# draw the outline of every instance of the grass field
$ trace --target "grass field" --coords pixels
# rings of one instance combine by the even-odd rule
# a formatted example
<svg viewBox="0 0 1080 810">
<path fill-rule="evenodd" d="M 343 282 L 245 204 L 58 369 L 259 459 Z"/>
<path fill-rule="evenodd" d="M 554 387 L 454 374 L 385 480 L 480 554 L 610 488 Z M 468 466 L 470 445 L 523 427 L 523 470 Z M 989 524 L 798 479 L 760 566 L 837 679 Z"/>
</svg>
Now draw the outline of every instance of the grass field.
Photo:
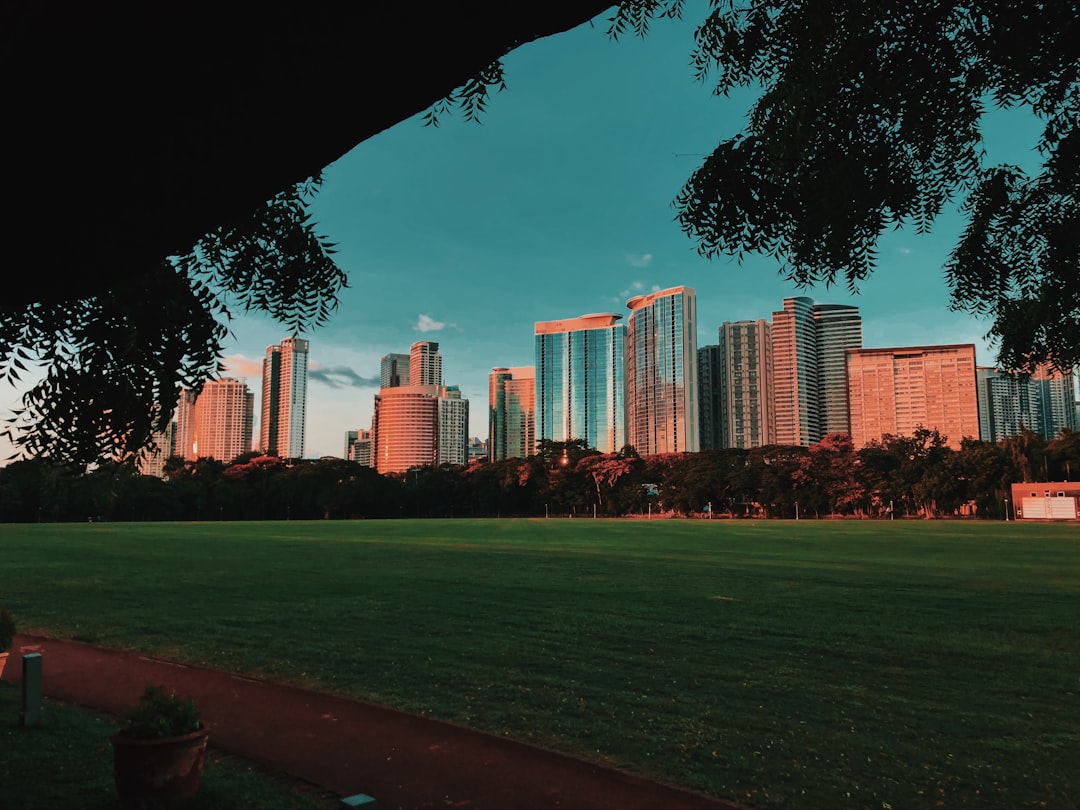
<svg viewBox="0 0 1080 810">
<path fill-rule="evenodd" d="M 1077 807 L 1080 787 L 1080 526 L 961 522 L 602 521 L 540 520 L 30 525 L 0 525 L 0 601 L 12 608 L 22 630 L 137 650 L 342 692 L 528 740 L 765 808 Z"/>
</svg>

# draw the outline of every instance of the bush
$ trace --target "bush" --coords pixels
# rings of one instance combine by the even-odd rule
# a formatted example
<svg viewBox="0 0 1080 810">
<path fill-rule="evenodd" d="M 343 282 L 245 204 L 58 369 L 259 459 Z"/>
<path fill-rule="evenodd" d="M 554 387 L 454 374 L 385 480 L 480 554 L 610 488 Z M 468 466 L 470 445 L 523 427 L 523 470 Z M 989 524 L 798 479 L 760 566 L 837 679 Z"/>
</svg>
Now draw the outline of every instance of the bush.
<svg viewBox="0 0 1080 810">
<path fill-rule="evenodd" d="M 147 686 L 136 707 L 124 716 L 124 725 L 119 733 L 126 737 L 138 739 L 157 739 L 187 734 L 199 730 L 202 726 L 200 714 L 192 698 L 182 698 L 174 693 L 166 693 L 161 686 Z"/>
</svg>

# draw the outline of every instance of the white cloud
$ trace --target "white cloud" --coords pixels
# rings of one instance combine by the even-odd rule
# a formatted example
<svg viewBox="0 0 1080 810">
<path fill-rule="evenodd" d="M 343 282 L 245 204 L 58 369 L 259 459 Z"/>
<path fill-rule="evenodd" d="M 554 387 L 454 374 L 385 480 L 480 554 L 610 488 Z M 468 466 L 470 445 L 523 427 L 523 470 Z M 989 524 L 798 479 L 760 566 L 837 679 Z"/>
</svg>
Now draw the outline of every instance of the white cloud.
<svg viewBox="0 0 1080 810">
<path fill-rule="evenodd" d="M 420 314 L 418 322 L 414 329 L 421 332 L 440 331 L 447 327 L 447 323 L 436 321 L 426 314 Z"/>
<path fill-rule="evenodd" d="M 252 360 L 241 354 L 235 354 L 223 358 L 223 362 L 225 373 L 231 376 L 238 377 L 261 377 L 262 373 L 262 360 Z"/>
<path fill-rule="evenodd" d="M 644 268 L 650 266 L 654 256 L 650 253 L 640 254 L 641 255 L 627 254 L 625 257 L 630 266 L 637 268 Z"/>
</svg>

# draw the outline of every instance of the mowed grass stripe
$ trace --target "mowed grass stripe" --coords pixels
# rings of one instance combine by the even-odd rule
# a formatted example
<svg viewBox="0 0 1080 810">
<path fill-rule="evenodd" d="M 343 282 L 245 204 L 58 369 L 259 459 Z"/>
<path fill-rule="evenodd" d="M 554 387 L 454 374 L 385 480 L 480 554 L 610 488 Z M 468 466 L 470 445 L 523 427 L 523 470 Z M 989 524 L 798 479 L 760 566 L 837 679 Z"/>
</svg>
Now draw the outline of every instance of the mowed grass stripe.
<svg viewBox="0 0 1080 810">
<path fill-rule="evenodd" d="M 15 610 L 23 628 L 331 689 L 533 741 L 757 805 L 793 807 L 934 807 L 938 802 L 983 807 L 1061 806 L 1078 792 L 1080 659 L 1080 542 L 1074 525 L 937 522 L 609 521 L 541 520 L 38 525 L 0 527 L 0 567 L 5 573 L 3 601 Z"/>
</svg>

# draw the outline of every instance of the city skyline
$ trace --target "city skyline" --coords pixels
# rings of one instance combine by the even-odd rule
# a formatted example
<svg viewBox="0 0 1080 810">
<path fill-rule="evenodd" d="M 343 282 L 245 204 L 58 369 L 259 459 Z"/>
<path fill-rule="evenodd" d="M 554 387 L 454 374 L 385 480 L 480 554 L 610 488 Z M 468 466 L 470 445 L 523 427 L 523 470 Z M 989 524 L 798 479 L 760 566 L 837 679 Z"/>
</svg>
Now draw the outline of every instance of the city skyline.
<svg viewBox="0 0 1080 810">
<path fill-rule="evenodd" d="M 754 95 L 750 90 L 719 99 L 694 78 L 688 63 L 697 8 L 690 4 L 684 21 L 657 21 L 646 38 L 609 42 L 602 22 L 521 47 L 505 59 L 508 89 L 492 97 L 479 124 L 448 116 L 438 128 L 423 126 L 418 115 L 368 140 L 325 169 L 323 189 L 311 208 L 318 230 L 338 245 L 335 258 L 350 277 L 339 307 L 325 326 L 300 335 L 311 342 L 305 457 L 340 456 L 346 431 L 369 428 L 382 357 L 422 339 L 437 340 L 446 359 L 445 373 L 473 403 L 486 403 L 491 369 L 533 365 L 533 323 L 585 312 L 627 313 L 625 302 L 634 296 L 684 284 L 697 290 L 698 346 L 714 345 L 721 322 L 766 319 L 786 297 L 808 295 L 821 303 L 859 306 L 865 347 L 974 343 L 978 365 L 994 365 L 993 348 L 982 338 L 987 326 L 964 313 L 950 312 L 942 267 L 963 226 L 955 207 L 944 212 L 929 233 L 917 233 L 913 224 L 881 236 L 878 270 L 853 297 L 845 287 L 799 289 L 779 276 L 772 257 L 704 260 L 678 226 L 670 204 L 685 181 L 720 139 L 738 130 Z M 224 376 L 237 377 L 260 391 L 262 353 L 288 335 L 288 328 L 269 319 L 236 313 L 224 349 Z M 989 161 L 1032 165 L 1039 122 L 1018 113 L 993 109 L 986 113 Z M 471 408 L 469 435 L 487 436 L 487 408 Z M 19 390 L 10 388 L 0 400 L 0 411 L 18 407 Z"/>
</svg>

